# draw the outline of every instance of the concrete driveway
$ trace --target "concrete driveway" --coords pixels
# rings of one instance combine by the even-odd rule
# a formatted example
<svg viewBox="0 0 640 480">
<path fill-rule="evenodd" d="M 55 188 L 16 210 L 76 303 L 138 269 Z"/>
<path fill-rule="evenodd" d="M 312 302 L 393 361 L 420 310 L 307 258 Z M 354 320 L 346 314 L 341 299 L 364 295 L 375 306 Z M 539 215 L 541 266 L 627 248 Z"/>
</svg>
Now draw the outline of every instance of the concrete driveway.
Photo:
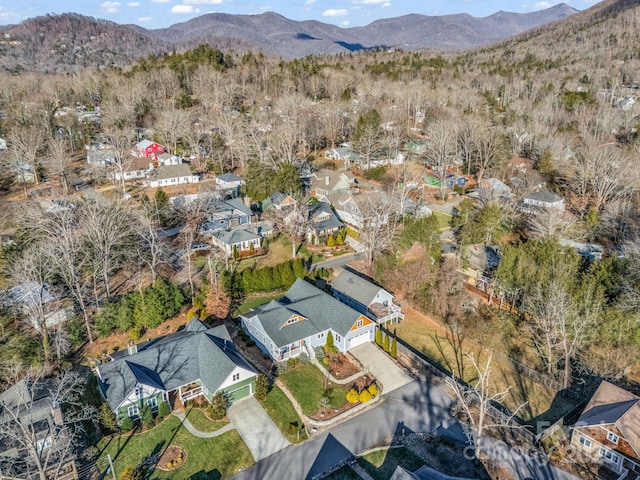
<svg viewBox="0 0 640 480">
<path fill-rule="evenodd" d="M 256 462 L 257 462 L 290 445 L 256 399 L 252 396 L 246 398 L 233 403 L 228 410 L 227 415 L 230 421 L 241 437 L 251 452 Z"/>
<path fill-rule="evenodd" d="M 382 385 L 382 395 L 386 395 L 395 390 L 411 382 L 412 378 L 396 365 L 390 357 L 373 343 L 365 343 L 350 350 L 350 353 L 370 372 L 371 372 Z"/>
</svg>

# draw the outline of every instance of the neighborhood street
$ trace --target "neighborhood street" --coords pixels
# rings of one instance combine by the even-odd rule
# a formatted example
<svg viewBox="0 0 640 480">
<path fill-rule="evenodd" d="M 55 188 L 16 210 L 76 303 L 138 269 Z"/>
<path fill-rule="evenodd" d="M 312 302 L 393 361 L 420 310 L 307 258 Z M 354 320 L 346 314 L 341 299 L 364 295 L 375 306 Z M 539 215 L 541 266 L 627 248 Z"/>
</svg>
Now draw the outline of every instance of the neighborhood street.
<svg viewBox="0 0 640 480">
<path fill-rule="evenodd" d="M 463 443 L 466 439 L 459 424 L 453 420 L 449 414 L 450 399 L 440 388 L 426 381 L 415 380 L 384 396 L 379 406 L 349 420 L 330 430 L 299 445 L 291 445 L 258 462 L 248 469 L 232 477 L 235 480 L 257 480 L 287 478 L 309 480 L 351 456 L 384 440 L 414 432 L 422 433 L 435 431 L 439 434 Z M 531 478 L 550 480 L 578 480 L 574 476 L 563 472 L 492 439 L 486 439 L 487 454 L 502 465 L 509 467 L 516 477 L 522 480 Z"/>
</svg>

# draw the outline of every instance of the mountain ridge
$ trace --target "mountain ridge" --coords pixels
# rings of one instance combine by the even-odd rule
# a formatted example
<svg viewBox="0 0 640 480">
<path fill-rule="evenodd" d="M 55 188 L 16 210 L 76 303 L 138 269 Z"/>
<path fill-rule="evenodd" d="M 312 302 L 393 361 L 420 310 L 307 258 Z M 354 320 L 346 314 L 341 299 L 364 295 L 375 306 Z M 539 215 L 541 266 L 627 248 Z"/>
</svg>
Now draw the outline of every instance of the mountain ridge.
<svg viewBox="0 0 640 480">
<path fill-rule="evenodd" d="M 485 17 L 474 17 L 466 13 L 438 16 L 415 14 L 376 20 L 365 26 L 344 28 L 314 20 L 295 21 L 273 11 L 255 15 L 236 15 L 221 13 L 210 13 L 160 29 L 149 29 L 136 25 L 126 25 L 73 13 L 35 17 L 14 25 L 0 27 L 0 37 L 5 36 L 0 43 L 0 66 L 10 71 L 39 70 L 53 73 L 94 66 L 123 66 L 142 57 L 184 50 L 206 43 L 221 50 L 233 50 L 239 53 L 255 50 L 289 59 L 314 55 L 346 53 L 359 50 L 390 47 L 408 50 L 465 50 L 494 43 L 533 28 L 560 20 L 579 11 L 565 4 L 559 4 L 545 10 L 527 13 L 498 12 Z"/>
</svg>

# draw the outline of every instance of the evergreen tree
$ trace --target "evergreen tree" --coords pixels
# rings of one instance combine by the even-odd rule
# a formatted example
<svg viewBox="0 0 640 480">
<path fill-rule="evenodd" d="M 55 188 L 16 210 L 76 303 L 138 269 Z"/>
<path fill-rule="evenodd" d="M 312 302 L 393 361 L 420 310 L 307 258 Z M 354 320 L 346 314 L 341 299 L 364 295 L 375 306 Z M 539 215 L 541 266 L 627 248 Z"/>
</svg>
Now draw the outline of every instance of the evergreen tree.
<svg viewBox="0 0 640 480">
<path fill-rule="evenodd" d="M 327 352 L 331 352 L 335 350 L 334 342 L 334 338 L 332 333 L 330 329 L 327 334 L 325 349 Z"/>
<path fill-rule="evenodd" d="M 269 390 L 269 381 L 266 375 L 262 374 L 257 377 L 255 391 L 254 396 L 259 402 L 263 402 L 267 397 Z"/>
<path fill-rule="evenodd" d="M 397 343 L 395 329 L 394 330 L 394 337 L 393 335 L 391 346 L 390 353 L 393 358 L 397 358 Z"/>
<path fill-rule="evenodd" d="M 385 352 L 389 352 L 389 335 L 386 334 L 384 335 L 383 348 Z"/>
<path fill-rule="evenodd" d="M 383 346 L 383 336 L 382 331 L 379 327 L 376 331 L 376 344 L 381 347 Z"/>
</svg>

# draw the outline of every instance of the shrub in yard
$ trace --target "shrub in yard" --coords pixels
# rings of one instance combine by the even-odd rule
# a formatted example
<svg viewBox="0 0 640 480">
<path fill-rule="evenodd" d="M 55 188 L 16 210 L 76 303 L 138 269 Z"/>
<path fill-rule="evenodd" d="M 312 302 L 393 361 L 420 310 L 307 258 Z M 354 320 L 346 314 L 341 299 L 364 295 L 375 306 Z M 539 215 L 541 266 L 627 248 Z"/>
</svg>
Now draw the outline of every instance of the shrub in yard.
<svg viewBox="0 0 640 480">
<path fill-rule="evenodd" d="M 168 403 L 163 401 L 158 406 L 158 410 L 157 414 L 159 419 L 161 419 L 167 416 L 172 412 Z"/>
<path fill-rule="evenodd" d="M 154 419 L 152 410 L 150 406 L 148 405 L 144 405 L 140 411 L 141 422 L 144 427 L 149 428 L 153 427 L 154 423 Z"/>
<path fill-rule="evenodd" d="M 104 434 L 109 434 L 115 432 L 118 428 L 117 419 L 115 415 L 107 403 L 102 403 L 99 414 L 99 421 L 101 429 Z"/>
<path fill-rule="evenodd" d="M 367 389 L 370 394 L 372 397 L 377 396 L 379 392 L 377 387 L 375 384 L 371 384 Z"/>
<path fill-rule="evenodd" d="M 394 358 L 398 357 L 397 356 L 397 343 L 395 335 L 392 340 L 390 351 L 391 356 Z"/>
<path fill-rule="evenodd" d="M 125 432 L 128 432 L 134 429 L 134 424 L 133 420 L 129 417 L 125 417 L 121 422 L 121 430 Z"/>
<path fill-rule="evenodd" d="M 363 389 L 361 393 L 359 395 L 359 401 L 363 403 L 365 403 L 371 401 L 372 397 L 370 393 L 367 389 Z"/>
<path fill-rule="evenodd" d="M 254 396 L 259 402 L 263 402 L 266 398 L 269 391 L 269 381 L 266 375 L 262 374 L 257 377 L 256 386 Z"/>
<path fill-rule="evenodd" d="M 327 334 L 325 349 L 326 352 L 335 352 L 336 348 L 334 344 L 334 338 L 332 332 L 329 330 Z"/>
<path fill-rule="evenodd" d="M 295 358 L 289 358 L 287 361 L 287 363 L 288 367 L 293 368 L 297 366 L 300 362 L 300 361 L 297 357 Z"/>
<path fill-rule="evenodd" d="M 377 329 L 376 332 L 376 344 L 381 347 L 383 346 L 383 342 L 382 331 L 379 329 Z"/>
<path fill-rule="evenodd" d="M 383 348 L 385 352 L 389 352 L 389 335 L 384 335 Z"/>
<path fill-rule="evenodd" d="M 210 417 L 214 420 L 221 420 L 225 417 L 227 409 L 227 401 L 222 393 L 218 392 L 213 398 L 210 405 L 207 408 L 207 412 Z"/>
<path fill-rule="evenodd" d="M 146 476 L 148 472 L 148 468 L 144 466 L 139 465 L 138 467 L 127 467 L 122 473 L 119 478 L 121 480 L 143 480 Z"/>
<path fill-rule="evenodd" d="M 328 365 L 330 364 L 330 360 L 329 357 L 324 357 L 323 356 L 322 361 L 324 365 Z"/>
<path fill-rule="evenodd" d="M 354 404 L 358 402 L 359 400 L 359 395 L 357 391 L 353 388 L 346 394 L 346 400 L 350 403 Z"/>
</svg>

